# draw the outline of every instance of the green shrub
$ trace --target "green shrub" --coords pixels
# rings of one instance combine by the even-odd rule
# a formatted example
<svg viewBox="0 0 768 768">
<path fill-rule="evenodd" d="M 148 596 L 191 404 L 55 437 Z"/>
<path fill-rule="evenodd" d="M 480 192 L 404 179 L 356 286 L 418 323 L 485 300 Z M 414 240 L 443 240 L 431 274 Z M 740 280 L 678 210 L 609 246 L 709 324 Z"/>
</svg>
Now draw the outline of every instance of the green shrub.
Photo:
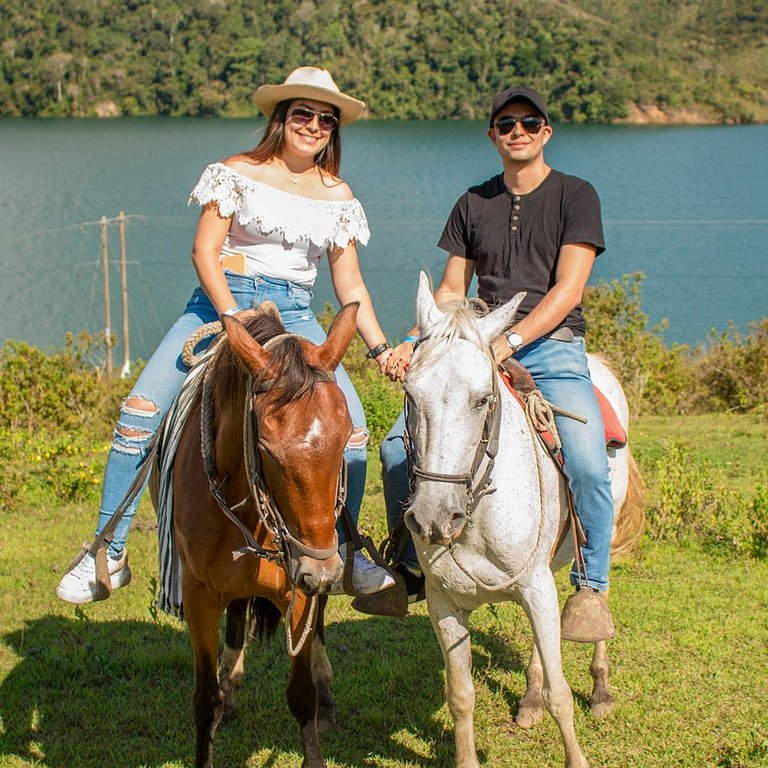
<svg viewBox="0 0 768 768">
<path fill-rule="evenodd" d="M 0 428 L 28 430 L 32 432 L 56 430 L 66 432 L 85 429 L 89 434 L 107 434 L 117 414 L 120 402 L 129 390 L 133 379 L 107 381 L 95 360 L 103 354 L 103 342 L 84 333 L 74 337 L 68 334 L 63 348 L 44 352 L 23 342 L 7 341 L 0 351 Z"/>
<path fill-rule="evenodd" d="M 41 488 L 49 490 L 60 500 L 69 502 L 92 498 L 100 486 L 105 457 L 110 444 L 89 445 L 79 436 L 58 436 L 49 438 L 38 438 L 28 448 L 28 460 L 30 468 L 30 482 L 36 482 Z"/>
<path fill-rule="evenodd" d="M 713 332 L 707 345 L 699 347 L 695 365 L 697 406 L 700 411 L 727 411 L 746 412 L 753 411 L 768 415 L 768 318 L 763 318 L 760 322 L 750 323 L 748 333 L 744 335 L 732 324 L 722 333 Z"/>
<path fill-rule="evenodd" d="M 637 416 L 643 413 L 682 413 L 690 411 L 692 367 L 687 346 L 675 345 L 669 348 L 664 344 L 661 334 L 665 327 L 664 323 L 651 330 L 647 330 L 648 316 L 640 309 L 640 293 L 643 277 L 640 272 L 586 289 L 584 301 L 584 311 L 588 326 L 589 350 L 602 356 L 612 368 L 622 383 L 633 414 Z"/>
<path fill-rule="evenodd" d="M 757 558 L 768 558 L 768 478 L 764 472 L 756 480 L 754 495 L 748 498 L 734 492 L 722 478 L 722 473 L 707 461 L 693 462 L 686 444 L 674 442 L 663 451 L 642 461 L 653 501 L 647 508 L 648 533 L 653 539 L 674 541 L 678 543 L 697 541 L 710 549 Z"/>
<path fill-rule="evenodd" d="M 751 534 L 748 540 L 748 553 L 756 558 L 764 559 L 768 557 L 768 480 L 764 475 L 758 484 L 755 495 L 746 505 L 746 516 L 749 520 L 751 525 Z"/>
<path fill-rule="evenodd" d="M 711 467 L 705 462 L 698 464 L 693 462 L 685 445 L 675 441 L 667 451 L 655 460 L 652 472 L 655 478 L 656 502 L 648 509 L 649 531 L 653 538 L 682 541 L 689 537 L 702 538 L 706 532 L 723 527 L 725 512 L 728 508 L 727 491 L 713 482 Z"/>
</svg>

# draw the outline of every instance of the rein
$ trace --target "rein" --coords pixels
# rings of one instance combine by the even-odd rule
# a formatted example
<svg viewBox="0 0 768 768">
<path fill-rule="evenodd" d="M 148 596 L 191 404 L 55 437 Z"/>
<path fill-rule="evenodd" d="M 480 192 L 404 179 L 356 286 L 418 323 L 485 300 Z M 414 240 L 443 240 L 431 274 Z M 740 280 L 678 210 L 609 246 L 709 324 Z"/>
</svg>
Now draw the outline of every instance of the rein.
<svg viewBox="0 0 768 768">
<path fill-rule="evenodd" d="M 201 444 L 203 464 L 209 483 L 210 492 L 225 515 L 240 530 L 246 545 L 232 552 L 234 561 L 249 553 L 257 558 L 276 563 L 286 570 L 291 586 L 291 596 L 285 619 L 287 652 L 291 656 L 297 656 L 313 628 L 317 607 L 317 596 L 312 597 L 304 628 L 298 642 L 294 643 L 290 626 L 297 589 L 291 576 L 291 563 L 301 555 L 318 560 L 329 559 L 338 550 L 338 535 L 334 534 L 334 543 L 329 547 L 322 549 L 307 546 L 291 532 L 275 501 L 262 472 L 261 451 L 270 451 L 259 436 L 257 415 L 254 406 L 255 395 L 284 387 L 282 377 L 254 382 L 253 375 L 247 378 L 243 423 L 244 460 L 250 493 L 239 502 L 229 507 L 224 493 L 231 476 L 225 475 L 219 483 L 214 453 L 215 439 L 212 375 L 209 367 L 203 380 L 201 404 Z M 238 517 L 236 511 L 243 508 L 252 498 L 260 521 L 273 538 L 277 548 L 271 549 L 263 547 Z M 337 486 L 335 517 L 339 517 L 346 501 L 347 475 L 346 462 L 342 459 Z M 318 381 L 326 383 L 336 383 L 334 371 L 318 371 Z M 264 345 L 265 349 L 287 334 L 272 338 Z"/>
<path fill-rule="evenodd" d="M 465 512 L 468 526 L 472 526 L 472 515 L 483 497 L 495 491 L 491 478 L 498 449 L 501 418 L 501 398 L 499 393 L 498 374 L 495 368 L 492 372 L 492 395 L 489 401 L 482 432 L 469 472 L 461 474 L 439 473 L 424 469 L 416 463 L 415 452 L 408 428 L 408 402 L 407 397 L 404 439 L 412 486 L 417 479 L 466 485 L 467 501 Z M 517 574 L 498 584 L 487 584 L 472 573 L 459 561 L 458 554 L 459 547 L 453 541 L 447 547 L 456 566 L 471 580 L 480 587 L 493 591 L 509 589 L 524 575 L 540 548 L 543 534 L 545 509 L 543 472 L 540 455 L 535 446 L 544 428 L 554 436 L 558 450 L 560 442 L 555 423 L 553 409 L 569 417 L 584 421 L 581 417 L 554 407 L 544 399 L 539 390 L 535 390 L 528 395 L 524 405 L 526 422 L 532 437 L 538 479 L 540 517 L 536 542 L 528 559 Z M 586 571 L 581 553 L 580 542 L 583 536 L 569 492 L 569 518 L 573 532 L 577 566 L 580 578 L 583 571 L 586 581 Z M 561 531 L 551 555 L 553 556 L 567 532 L 567 525 Z M 487 460 L 485 471 L 479 481 L 474 481 L 485 456 Z M 544 447 L 548 449 L 546 442 L 542 440 Z"/>
</svg>

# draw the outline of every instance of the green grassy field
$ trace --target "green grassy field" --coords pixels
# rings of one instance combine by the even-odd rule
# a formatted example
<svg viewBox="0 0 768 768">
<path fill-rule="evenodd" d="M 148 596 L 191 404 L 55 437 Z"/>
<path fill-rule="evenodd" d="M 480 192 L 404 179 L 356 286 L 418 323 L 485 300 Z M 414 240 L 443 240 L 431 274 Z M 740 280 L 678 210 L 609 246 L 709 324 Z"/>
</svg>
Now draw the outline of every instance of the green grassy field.
<svg viewBox="0 0 768 768">
<path fill-rule="evenodd" d="M 191 651 L 183 624 L 155 612 L 156 540 L 152 510 L 143 502 L 130 546 L 134 582 L 106 602 L 75 609 L 52 595 L 59 577 L 95 519 L 91 506 L 42 504 L 6 513 L 0 521 L 0 768 L 43 766 L 47 768 L 175 768 L 190 765 L 193 756 Z M 614 566 L 611 599 L 619 636 L 610 643 L 616 711 L 600 722 L 589 715 L 589 646 L 564 644 L 565 671 L 575 695 L 577 733 L 591 766 L 654 768 L 755 768 L 768 765 L 768 561 L 723 556 L 699 545 L 679 546 L 645 539 L 637 557 Z M 327 615 L 329 654 L 334 667 L 339 726 L 320 738 L 329 767 L 428 768 L 453 765 L 452 724 L 444 702 L 442 659 L 422 603 L 403 621 L 362 616 L 351 609 L 349 597 L 332 598 Z M 512 719 L 523 689 L 531 634 L 521 610 L 512 604 L 479 610 L 473 616 L 473 650 L 477 700 L 475 729 L 482 764 L 495 768 L 563 765 L 562 751 L 555 724 L 549 717 L 534 731 L 519 730 Z M 298 768 L 301 764 L 299 735 L 283 699 L 288 666 L 282 633 L 269 647 L 251 646 L 246 681 L 239 695 L 240 718 L 216 734 L 215 761 L 219 767 Z M 747 491 L 766 464 L 768 424 L 753 419 L 717 416 L 692 420 L 646 419 L 635 427 L 637 455 L 647 460 L 660 455 L 673 436 L 723 477 Z M 363 527 L 380 538 L 384 508 L 373 460 Z M 567 596 L 566 573 L 556 575 L 562 601 Z"/>
</svg>

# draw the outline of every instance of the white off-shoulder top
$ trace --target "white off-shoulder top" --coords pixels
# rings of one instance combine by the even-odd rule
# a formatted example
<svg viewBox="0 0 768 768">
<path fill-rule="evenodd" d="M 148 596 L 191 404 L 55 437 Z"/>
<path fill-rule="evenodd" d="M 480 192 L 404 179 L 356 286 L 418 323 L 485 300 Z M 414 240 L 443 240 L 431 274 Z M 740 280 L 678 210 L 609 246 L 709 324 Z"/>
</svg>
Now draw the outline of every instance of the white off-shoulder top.
<svg viewBox="0 0 768 768">
<path fill-rule="evenodd" d="M 345 247 L 355 240 L 366 245 L 370 236 L 367 219 L 361 203 L 356 199 L 337 201 L 315 200 L 279 190 L 243 175 L 222 163 L 213 163 L 207 167 L 189 196 L 189 204 L 206 205 L 214 201 L 223 217 L 234 216 L 220 256 L 238 253 L 246 254 L 248 274 L 258 274 L 310 286 L 315 282 L 318 263 L 323 252 L 332 246 Z"/>
</svg>

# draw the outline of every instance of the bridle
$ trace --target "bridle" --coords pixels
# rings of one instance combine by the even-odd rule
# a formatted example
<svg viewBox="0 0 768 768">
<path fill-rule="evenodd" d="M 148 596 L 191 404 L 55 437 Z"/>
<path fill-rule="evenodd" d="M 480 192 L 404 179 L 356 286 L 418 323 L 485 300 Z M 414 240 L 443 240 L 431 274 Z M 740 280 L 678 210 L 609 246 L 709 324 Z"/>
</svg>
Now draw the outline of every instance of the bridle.
<svg viewBox="0 0 768 768">
<path fill-rule="evenodd" d="M 247 380 L 243 425 L 244 459 L 249 488 L 249 494 L 238 503 L 230 507 L 226 502 L 224 491 L 230 479 L 228 474 L 219 482 L 213 449 L 215 434 L 213 414 L 213 390 L 207 372 L 203 383 L 201 424 L 204 468 L 209 481 L 210 491 L 226 516 L 239 528 L 247 544 L 232 554 L 235 559 L 246 553 L 280 564 L 288 571 L 289 577 L 292 572 L 291 563 L 300 556 L 305 556 L 318 560 L 329 559 L 338 550 L 338 538 L 335 533 L 333 545 L 322 549 L 309 547 L 291 532 L 264 477 L 262 465 L 262 452 L 271 453 L 268 447 L 260 437 L 258 431 L 258 422 L 255 406 L 255 395 L 282 387 L 281 379 L 262 380 L 255 384 L 252 375 Z M 276 545 L 276 549 L 267 549 L 257 542 L 250 531 L 240 520 L 235 512 L 243 507 L 252 498 L 261 523 L 271 535 Z M 342 457 L 337 486 L 335 513 L 338 518 L 346 499 L 346 465 Z M 319 381 L 335 384 L 336 378 L 333 371 L 319 371 Z"/>
<path fill-rule="evenodd" d="M 247 554 L 278 564 L 285 570 L 291 585 L 290 601 L 285 617 L 286 644 L 288 655 L 297 656 L 314 627 L 317 604 L 316 596 L 312 597 L 301 636 L 294 642 L 291 626 L 291 616 L 295 600 L 297 587 L 293 579 L 293 562 L 302 555 L 318 560 L 326 560 L 338 551 L 338 534 L 334 531 L 333 545 L 323 549 L 309 547 L 292 533 L 277 505 L 263 473 L 262 452 L 271 453 L 267 445 L 259 436 L 257 415 L 255 407 L 255 396 L 285 386 L 281 378 L 255 381 L 252 375 L 247 378 L 243 424 L 244 462 L 250 491 L 241 501 L 230 507 L 226 502 L 224 491 L 231 477 L 226 474 L 219 483 L 214 454 L 215 436 L 213 405 L 213 388 L 210 381 L 211 371 L 209 367 L 203 380 L 201 407 L 201 441 L 203 462 L 211 493 L 226 517 L 239 529 L 245 540 L 245 545 L 232 553 L 234 561 Z M 276 548 L 272 549 L 263 547 L 235 513 L 253 499 L 260 522 L 273 538 Z M 347 465 L 342 456 L 337 484 L 335 518 L 339 517 L 346 503 Z M 316 371 L 317 381 L 324 383 L 336 383 L 334 371 Z M 265 349 L 279 338 L 275 337 L 264 345 Z"/>
<path fill-rule="evenodd" d="M 472 525 L 472 515 L 483 497 L 494 492 L 495 488 L 491 486 L 491 478 L 498 449 L 501 418 L 501 401 L 499 393 L 498 377 L 494 367 L 491 372 L 492 384 L 492 393 L 488 401 L 481 436 L 476 448 L 469 471 L 461 474 L 452 474 L 435 472 L 419 466 L 416 461 L 414 446 L 408 427 L 409 399 L 405 397 L 405 424 L 404 439 L 412 487 L 411 494 L 417 480 L 458 484 L 466 486 L 467 500 L 464 510 L 468 525 Z M 481 466 L 485 460 L 485 469 L 480 478 L 476 479 Z"/>
</svg>

